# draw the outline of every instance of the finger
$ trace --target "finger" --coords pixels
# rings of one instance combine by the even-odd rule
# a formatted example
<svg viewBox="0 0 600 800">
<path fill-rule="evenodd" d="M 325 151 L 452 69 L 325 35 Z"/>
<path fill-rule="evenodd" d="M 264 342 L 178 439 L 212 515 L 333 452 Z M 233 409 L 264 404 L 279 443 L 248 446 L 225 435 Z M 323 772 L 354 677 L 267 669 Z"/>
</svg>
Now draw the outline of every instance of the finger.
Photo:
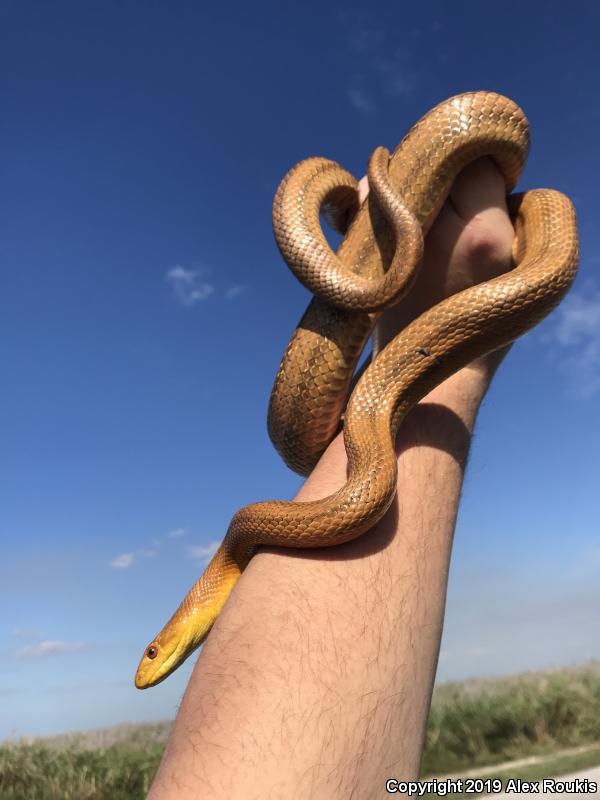
<svg viewBox="0 0 600 800">
<path fill-rule="evenodd" d="M 455 212 L 462 220 L 467 221 L 489 209 L 499 209 L 506 212 L 506 187 L 504 178 L 492 158 L 486 157 L 473 162 L 465 167 L 456 179 L 449 196 L 450 200 Z"/>
<path fill-rule="evenodd" d="M 363 176 L 359 182 L 358 186 L 359 194 L 359 204 L 362 204 L 368 195 L 369 191 L 368 179 L 367 176 Z"/>
</svg>

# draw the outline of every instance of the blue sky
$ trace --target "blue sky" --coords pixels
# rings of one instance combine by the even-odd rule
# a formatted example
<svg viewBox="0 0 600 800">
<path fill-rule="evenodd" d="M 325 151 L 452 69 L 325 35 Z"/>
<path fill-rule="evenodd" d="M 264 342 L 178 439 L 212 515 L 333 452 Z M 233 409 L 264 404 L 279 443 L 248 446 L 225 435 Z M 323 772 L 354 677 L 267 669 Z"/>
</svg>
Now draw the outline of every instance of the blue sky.
<svg viewBox="0 0 600 800">
<path fill-rule="evenodd" d="M 269 222 L 274 191 L 288 168 L 312 154 L 333 158 L 360 177 L 376 144 L 394 148 L 411 124 L 433 105 L 460 91 L 484 88 L 505 93 L 523 106 L 532 124 L 532 151 L 521 186 L 558 188 L 572 196 L 578 210 L 582 248 L 581 272 L 567 302 L 515 348 L 500 372 L 481 412 L 459 517 L 438 680 L 550 667 L 600 657 L 600 523 L 598 509 L 600 350 L 599 122 L 598 94 L 600 11 L 593 3 L 464 3 L 223 4 L 211 9 L 200 3 L 0 2 L 2 110 L 0 176 L 0 347 L 2 368 L 0 490 L 0 736 L 46 733 L 173 717 L 195 658 L 155 690 L 138 693 L 131 682 L 141 651 L 194 581 L 236 509 L 253 500 L 291 497 L 300 481 L 280 463 L 266 436 L 266 405 L 279 358 L 309 297 L 280 260 Z"/>
</svg>

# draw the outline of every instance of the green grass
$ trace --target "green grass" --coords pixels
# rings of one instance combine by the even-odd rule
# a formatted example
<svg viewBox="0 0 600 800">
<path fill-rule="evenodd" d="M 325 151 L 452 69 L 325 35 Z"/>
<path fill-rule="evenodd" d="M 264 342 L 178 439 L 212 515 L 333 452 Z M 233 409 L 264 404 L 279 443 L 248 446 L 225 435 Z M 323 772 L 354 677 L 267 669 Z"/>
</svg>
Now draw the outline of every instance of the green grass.
<svg viewBox="0 0 600 800">
<path fill-rule="evenodd" d="M 0 748 L 0 798 L 6 800 L 127 800 L 145 797 L 162 755 L 163 746 L 155 744 L 145 750 L 137 750 L 122 744 L 99 750 L 56 749 L 51 746 L 35 744 L 29 745 L 14 745 Z"/>
<path fill-rule="evenodd" d="M 435 689 L 429 721 L 422 773 L 424 777 L 457 773 L 478 767 L 498 765 L 498 772 L 490 771 L 489 777 L 518 777 L 531 780 L 564 774 L 600 764 L 600 663 L 595 662 L 578 668 L 549 672 L 531 673 L 504 679 L 470 681 L 440 685 Z M 0 744 L 0 800 L 143 800 L 159 763 L 170 728 L 170 723 L 157 723 L 152 725 L 120 726 L 107 730 L 61 736 L 32 741 Z M 507 770 L 502 762 L 534 755 L 550 757 L 545 761 Z M 557 756 L 558 750 L 595 745 L 585 751 Z"/>
<path fill-rule="evenodd" d="M 498 779 L 502 780 L 502 788 L 506 789 L 508 779 L 520 779 L 524 781 L 539 781 L 543 779 L 567 775 L 583 770 L 600 765 L 600 746 L 596 746 L 579 753 L 567 754 L 556 756 L 549 756 L 538 762 L 520 767 L 495 770 L 491 770 L 484 775 L 479 776 L 483 781 Z M 465 794 L 464 793 L 450 793 L 445 796 L 449 800 L 464 800 Z M 424 800 L 439 800 L 439 794 L 431 793 L 424 793 Z M 478 793 L 469 793 L 468 797 L 477 797 Z"/>
<path fill-rule="evenodd" d="M 438 775 L 501 762 L 526 756 L 553 752 L 575 746 L 600 742 L 600 663 L 594 662 L 581 667 L 549 672 L 529 673 L 505 679 L 470 681 L 440 685 L 434 695 L 429 719 L 422 775 Z"/>
<path fill-rule="evenodd" d="M 535 764 L 520 768 L 494 773 L 492 777 L 499 777 L 505 786 L 508 778 L 518 778 L 522 780 L 530 781 L 553 777 L 563 776 L 600 765 L 600 746 L 577 754 L 554 757 Z"/>
</svg>

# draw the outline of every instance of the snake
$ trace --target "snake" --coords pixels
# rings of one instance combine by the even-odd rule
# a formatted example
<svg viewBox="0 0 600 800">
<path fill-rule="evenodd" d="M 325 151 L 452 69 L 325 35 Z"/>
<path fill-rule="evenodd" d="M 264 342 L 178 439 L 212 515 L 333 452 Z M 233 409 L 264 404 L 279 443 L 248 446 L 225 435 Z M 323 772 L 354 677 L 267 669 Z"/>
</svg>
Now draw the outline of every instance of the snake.
<svg viewBox="0 0 600 800">
<path fill-rule="evenodd" d="M 532 328 L 557 306 L 575 279 L 579 250 L 576 217 L 571 200 L 554 189 L 539 189 L 511 195 L 522 173 L 529 149 L 529 123 L 517 103 L 496 92 L 476 91 L 453 96 L 422 116 L 391 154 L 385 147 L 376 147 L 368 163 L 369 194 L 359 205 L 357 180 L 337 163 L 325 158 L 306 158 L 288 172 L 276 192 L 273 207 L 273 229 L 280 252 L 292 270 L 314 295 L 289 343 L 276 376 L 269 406 L 268 427 L 274 446 L 290 469 L 307 476 L 341 428 L 348 461 L 346 484 L 326 498 L 305 502 L 276 500 L 249 504 L 235 513 L 219 549 L 165 626 L 145 649 L 134 678 L 139 689 L 154 686 L 172 673 L 206 638 L 232 590 L 260 545 L 299 548 L 333 547 L 367 533 L 389 509 L 396 492 L 397 466 L 394 444 L 399 427 L 411 408 L 438 384 L 476 358 L 508 344 Z M 359 359 L 381 313 L 407 295 L 419 269 L 425 237 L 463 167 L 484 156 L 492 158 L 505 179 L 509 213 L 515 232 L 512 248 L 512 270 L 458 292 L 422 313 L 381 350 L 357 379 L 353 378 Z M 322 214 L 345 235 L 336 251 L 331 247 L 321 225 Z"/>
</svg>

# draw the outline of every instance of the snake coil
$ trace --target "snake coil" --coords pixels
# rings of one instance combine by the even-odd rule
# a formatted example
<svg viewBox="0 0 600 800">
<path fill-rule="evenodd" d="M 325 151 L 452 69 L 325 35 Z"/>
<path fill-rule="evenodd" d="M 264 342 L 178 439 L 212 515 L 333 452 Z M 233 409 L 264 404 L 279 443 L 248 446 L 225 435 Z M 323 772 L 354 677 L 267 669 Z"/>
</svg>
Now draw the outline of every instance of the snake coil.
<svg viewBox="0 0 600 800">
<path fill-rule="evenodd" d="M 529 141 L 527 118 L 512 100 L 492 92 L 473 92 L 452 97 L 425 115 L 410 131 L 391 156 L 383 147 L 374 151 L 369 163 L 370 194 L 355 216 L 336 254 L 329 247 L 320 226 L 319 212 L 325 207 L 340 226 L 357 203 L 357 182 L 335 162 L 311 157 L 292 168 L 279 187 L 274 200 L 273 225 L 280 251 L 292 270 L 316 295 L 296 328 L 276 376 L 269 409 L 269 434 L 288 466 L 307 475 L 337 432 L 356 364 L 382 310 L 400 299 L 411 287 L 422 253 L 423 241 L 461 169 L 480 157 L 491 156 L 503 174 L 508 193 L 515 188 L 527 156 Z M 515 230 L 513 256 L 516 265 L 510 272 L 451 296 L 418 317 L 390 342 L 361 376 L 344 411 L 344 441 L 348 458 L 347 484 L 327 498 L 309 502 L 269 501 L 246 506 L 235 514 L 219 550 L 167 624 L 146 649 L 136 672 L 137 688 L 151 687 L 168 676 L 204 641 L 237 580 L 260 544 L 290 547 L 328 547 L 354 539 L 370 529 L 388 511 L 397 487 L 394 441 L 399 424 L 413 406 L 434 387 L 474 359 L 518 338 L 548 314 L 561 300 L 575 277 L 579 255 L 575 212 L 567 197 L 553 190 L 535 190 L 508 199 Z"/>
</svg>

